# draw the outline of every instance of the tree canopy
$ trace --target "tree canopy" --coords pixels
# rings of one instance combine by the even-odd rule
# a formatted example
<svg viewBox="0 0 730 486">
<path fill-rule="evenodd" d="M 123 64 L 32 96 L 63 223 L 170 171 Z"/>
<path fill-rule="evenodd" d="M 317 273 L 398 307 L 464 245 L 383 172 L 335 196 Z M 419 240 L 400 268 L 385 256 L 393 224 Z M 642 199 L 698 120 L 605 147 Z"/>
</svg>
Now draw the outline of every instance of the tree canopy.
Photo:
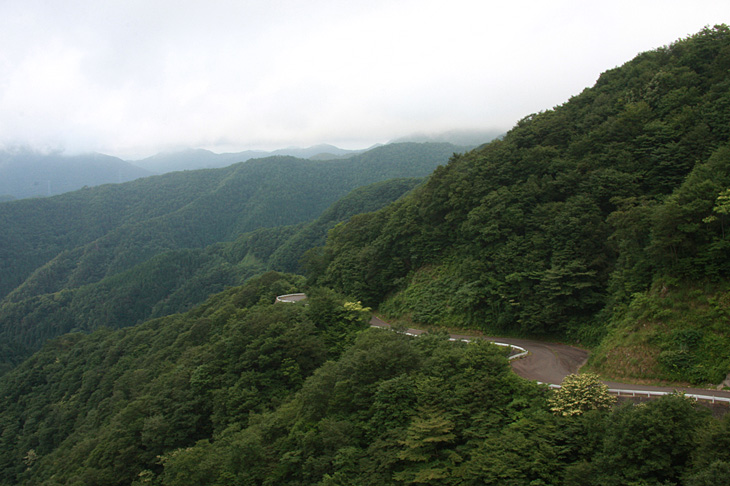
<svg viewBox="0 0 730 486">
<path fill-rule="evenodd" d="M 310 253 L 310 280 L 340 288 L 395 318 L 409 318 L 417 322 L 473 328 L 493 332 L 566 338 L 594 347 L 615 329 L 629 326 L 621 320 L 632 307 L 649 299 L 655 303 L 668 293 L 684 295 L 696 290 L 695 299 L 716 301 L 715 313 L 726 313 L 730 256 L 727 231 L 726 196 L 730 181 L 730 81 L 727 76 L 730 59 L 730 28 L 720 25 L 654 51 L 643 53 L 624 65 L 603 73 L 595 84 L 558 107 L 523 118 L 504 138 L 463 154 L 455 155 L 409 196 L 377 212 L 355 218 L 334 230 L 323 249 Z M 698 365 L 678 378 L 697 383 L 719 382 L 730 369 L 727 331 L 704 325 L 700 341 L 703 353 L 692 354 Z M 654 378 L 677 379 L 677 368 L 669 358 L 648 365 Z M 654 355 L 675 350 L 661 344 L 661 330 L 645 338 L 642 345 Z M 703 320 L 689 312 L 677 321 Z M 630 368 L 627 373 L 638 378 L 642 371 Z M 609 348 L 615 347 L 620 334 L 613 335 Z"/>
</svg>

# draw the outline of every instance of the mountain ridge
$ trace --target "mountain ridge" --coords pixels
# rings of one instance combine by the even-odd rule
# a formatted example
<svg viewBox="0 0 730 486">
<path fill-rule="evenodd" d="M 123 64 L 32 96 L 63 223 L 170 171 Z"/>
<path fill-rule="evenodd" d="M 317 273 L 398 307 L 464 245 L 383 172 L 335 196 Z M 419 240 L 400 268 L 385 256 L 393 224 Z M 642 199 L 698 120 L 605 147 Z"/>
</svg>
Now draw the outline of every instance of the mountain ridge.
<svg viewBox="0 0 730 486">
<path fill-rule="evenodd" d="M 225 153 L 217 153 L 204 149 L 187 149 L 182 151 L 164 152 L 142 159 L 129 161 L 130 163 L 157 173 L 162 173 L 185 170 L 194 170 L 210 168 L 221 168 L 235 163 L 244 162 L 253 159 L 277 156 L 291 156 L 306 159 L 313 157 L 318 159 L 337 158 L 343 158 L 365 152 L 375 147 L 359 150 L 352 150 L 342 149 L 329 144 L 320 144 L 305 148 L 291 147 L 269 151 L 259 150 L 247 150 L 239 152 Z"/>
<path fill-rule="evenodd" d="M 60 152 L 43 153 L 27 148 L 0 151 L 0 195 L 11 196 L 15 199 L 52 196 L 79 189 L 88 186 L 125 182 L 152 175 L 152 172 L 115 157 L 97 153 L 77 155 L 66 155 Z"/>
<path fill-rule="evenodd" d="M 404 176 L 424 177 L 449 158 L 458 147 L 448 144 L 424 144 L 406 143 L 389 145 L 343 160 L 313 161 L 286 156 L 275 156 L 236 164 L 220 169 L 174 172 L 125 184 L 92 188 L 40 200 L 22 200 L 0 204 L 0 223 L 9 230 L 0 235 L 0 288 L 4 293 L 0 306 L 0 332 L 3 336 L 2 362 L 16 362 L 19 356 L 60 332 L 75 330 L 89 331 L 106 322 L 113 327 L 132 325 L 156 312 L 176 312 L 204 299 L 207 295 L 268 269 L 268 259 L 276 249 L 271 268 L 296 269 L 300 255 L 312 246 L 323 243 L 326 231 L 358 208 L 365 212 L 396 198 L 415 184 L 398 178 Z M 356 192 L 337 207 L 336 202 L 358 187 L 392 179 L 396 180 Z M 330 216 L 309 229 L 298 227 L 315 219 L 332 205 Z M 187 282 L 198 282 L 198 289 L 192 288 Z"/>
<path fill-rule="evenodd" d="M 0 484 L 210 486 L 222 484 L 320 486 L 404 484 L 600 486 L 625 484 L 703 486 L 726 484 L 730 471 L 730 419 L 727 408 L 701 404 L 678 393 L 639 403 L 625 396 L 616 406 L 595 374 L 571 375 L 559 392 L 512 373 L 505 350 L 481 340 L 468 344 L 437 329 L 444 325 L 513 334 L 551 336 L 595 346 L 597 359 L 588 365 L 608 376 L 616 372 L 635 378 L 714 383 L 730 368 L 730 234 L 730 28 L 723 24 L 638 57 L 601 75 L 597 83 L 557 108 L 525 117 L 505 137 L 466 153 L 453 155 L 410 193 L 379 210 L 339 220 L 352 208 L 365 209 L 364 201 L 354 200 L 321 213 L 317 223 L 257 229 L 233 242 L 218 242 L 209 251 L 231 257 L 231 265 L 260 264 L 276 253 L 274 245 L 310 227 L 309 243 L 335 222 L 324 245 L 308 251 L 303 262 L 309 277 L 268 272 L 211 296 L 195 308 L 117 330 L 64 334 L 0 377 Z M 10 215 L 6 208 L 36 209 L 49 218 L 17 235 L 0 234 L 2 244 L 12 237 L 59 252 L 74 250 L 81 238 L 72 231 L 91 223 L 96 234 L 146 218 L 153 221 L 140 235 L 193 223 L 190 219 L 164 220 L 167 213 L 190 216 L 216 202 L 239 213 L 246 203 L 221 197 L 239 192 L 257 195 L 241 172 L 266 169 L 266 161 L 191 174 L 176 173 L 161 179 L 43 200 L 0 204 L 0 222 L 32 220 L 25 211 Z M 62 235 L 35 234 L 80 198 L 91 208 L 114 191 L 125 197 L 106 221 L 75 214 Z M 142 265 L 184 280 L 190 276 L 174 264 L 187 256 L 195 268 L 196 251 L 181 249 L 159 254 Z M 58 309 L 81 287 L 33 296 L 33 310 Z M 394 332 L 366 328 L 370 312 L 359 300 L 401 320 Z M 273 178 L 314 162 L 281 157 L 270 160 Z M 323 177 L 329 191 L 341 162 L 328 162 L 320 173 L 296 172 L 302 179 Z M 431 323 L 433 331 L 415 339 L 404 332 L 409 322 Z M 132 293 L 122 297 L 127 306 L 151 292 L 131 278 Z M 274 303 L 277 295 L 306 291 L 307 303 Z M 382 178 L 403 156 L 371 164 Z M 171 191 L 158 190 L 151 199 L 137 200 L 154 183 L 169 183 Z M 121 292 L 123 272 L 100 281 Z M 35 315 L 11 320 L 31 329 Z M 383 186 L 363 190 L 388 195 Z M 198 183 L 210 190 L 193 193 Z M 142 250 L 120 245 L 122 252 Z"/>
<path fill-rule="evenodd" d="M 730 370 L 730 334 L 722 324 L 727 323 L 730 255 L 725 225 L 727 192 L 730 182 L 730 28 L 717 26 L 658 50 L 642 53 L 622 66 L 604 72 L 595 84 L 556 108 L 525 117 L 501 139 L 452 158 L 411 195 L 375 213 L 360 216 L 335 229 L 313 264 L 312 282 L 335 287 L 396 318 L 490 332 L 567 339 L 593 346 L 612 343 L 593 355 L 590 365 L 618 380 L 634 379 L 677 380 L 699 384 L 720 383 Z M 609 369 L 610 356 L 627 356 Z M 679 302 L 691 309 L 679 312 Z"/>
</svg>

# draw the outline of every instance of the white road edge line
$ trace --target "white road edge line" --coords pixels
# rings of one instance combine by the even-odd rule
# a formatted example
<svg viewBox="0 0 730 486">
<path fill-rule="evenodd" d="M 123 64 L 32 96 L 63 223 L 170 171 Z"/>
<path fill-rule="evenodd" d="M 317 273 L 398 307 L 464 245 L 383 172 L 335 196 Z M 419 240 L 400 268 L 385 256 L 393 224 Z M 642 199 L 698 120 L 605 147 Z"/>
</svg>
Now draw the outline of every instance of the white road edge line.
<svg viewBox="0 0 730 486">
<path fill-rule="evenodd" d="M 653 391 L 620 389 L 613 389 L 609 388 L 608 392 L 621 396 L 627 396 L 636 397 L 637 395 L 650 397 L 653 396 L 660 396 L 672 394 L 676 392 Z M 718 397 L 710 395 L 692 394 L 685 393 L 684 396 L 700 400 L 710 401 L 711 403 L 720 402 L 730 403 L 730 398 L 724 397 Z M 528 355 L 529 351 L 522 347 L 510 344 L 490 341 L 493 345 L 509 347 L 521 351 L 518 354 L 508 357 L 509 360 L 518 359 Z M 276 302 L 285 302 L 290 303 L 305 299 L 307 294 L 300 293 L 277 296 Z M 553 389 L 560 389 L 561 385 L 540 382 L 536 382 L 539 384 L 544 384 Z M 449 338 L 449 341 L 453 341 L 472 342 L 469 339 Z M 421 335 L 405 331 L 404 334 L 410 336 L 417 337 Z M 371 325 L 371 327 L 382 329 L 391 329 L 386 327 Z"/>
</svg>

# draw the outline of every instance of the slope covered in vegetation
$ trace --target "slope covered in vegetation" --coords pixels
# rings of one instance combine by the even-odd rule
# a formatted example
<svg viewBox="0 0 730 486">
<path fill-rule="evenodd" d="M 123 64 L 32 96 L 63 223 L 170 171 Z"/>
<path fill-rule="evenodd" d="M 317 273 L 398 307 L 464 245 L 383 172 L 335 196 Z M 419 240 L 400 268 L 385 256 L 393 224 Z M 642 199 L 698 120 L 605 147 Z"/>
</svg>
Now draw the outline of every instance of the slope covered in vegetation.
<svg viewBox="0 0 730 486">
<path fill-rule="evenodd" d="M 124 184 L 91 188 L 46 199 L 13 201 L 0 204 L 0 297 L 12 301 L 88 284 L 128 269 L 164 251 L 183 248 L 201 248 L 220 241 L 231 241 L 243 233 L 266 227 L 277 227 L 311 221 L 330 205 L 357 187 L 397 177 L 425 177 L 459 148 L 449 144 L 419 144 L 405 143 L 380 147 L 346 160 L 314 161 L 284 157 L 255 160 L 221 169 L 180 172 L 142 179 Z"/>
<path fill-rule="evenodd" d="M 166 251 L 125 271 L 82 286 L 0 303 L 0 374 L 21 361 L 39 348 L 46 340 L 67 332 L 87 332 L 102 327 L 115 329 L 140 323 L 148 319 L 185 311 L 203 302 L 210 296 L 228 287 L 242 284 L 249 278 L 269 270 L 297 270 L 302 253 L 324 243 L 328 230 L 358 213 L 375 210 L 397 199 L 419 183 L 422 179 L 393 179 L 358 188 L 335 203 L 311 223 L 273 228 L 263 228 L 243 234 L 233 241 L 217 243 L 204 248 L 190 248 Z"/>
<path fill-rule="evenodd" d="M 41 483 L 46 480 L 51 484 L 129 484 L 142 464 L 153 466 L 159 453 L 191 443 L 229 425 L 247 423 L 249 414 L 273 408 L 299 387 L 304 379 L 328 359 L 334 359 L 351 340 L 351 332 L 366 325 L 369 315 L 353 307 L 347 308 L 330 292 L 313 293 L 310 307 L 272 305 L 276 295 L 296 290 L 302 278 L 271 273 L 215 296 L 206 304 L 186 314 L 171 316 L 119 331 L 101 330 L 90 335 L 70 334 L 57 339 L 0 381 L 0 413 L 3 433 L 0 460 L 2 484 Z M 39 466 L 30 470 L 27 466 L 37 458 Z M 21 460 L 32 449 L 30 460 Z"/>
<path fill-rule="evenodd" d="M 730 414 L 723 420 L 712 419 L 707 410 L 676 394 L 638 407 L 629 403 L 612 411 L 602 407 L 572 416 L 551 411 L 551 390 L 512 374 L 503 349 L 487 343 L 450 342 L 443 333 L 414 337 L 367 327 L 368 310 L 325 289 L 309 289 L 309 304 L 273 304 L 274 295 L 301 289 L 302 277 L 269 273 L 242 286 L 226 290 L 190 312 L 162 318 L 121 330 L 67 335 L 47 343 L 41 351 L 0 379 L 0 484 L 112 486 L 117 485 L 359 485 L 410 484 L 477 485 L 533 484 L 552 485 L 675 484 L 710 485 L 730 469 L 730 448 L 719 446 L 730 440 Z"/>
<path fill-rule="evenodd" d="M 645 352 L 655 357 L 663 351 L 680 353 L 655 360 L 652 377 L 718 383 L 730 369 L 727 284 L 730 267 L 728 192 L 730 177 L 730 30 L 723 24 L 663 48 L 641 54 L 623 66 L 603 73 L 595 85 L 554 109 L 524 118 L 501 140 L 453 158 L 412 195 L 376 213 L 364 215 L 337 229 L 322 250 L 310 254 L 312 280 L 345 290 L 393 316 L 423 322 L 526 335 L 553 335 L 595 346 L 609 333 L 615 347 L 626 310 L 642 301 L 692 289 L 698 302 L 710 298 L 722 325 L 682 325 L 697 330 L 691 339 L 678 338 L 674 350 L 646 339 Z M 694 365 L 692 372 L 680 365 L 684 358 Z M 692 323 L 696 316 L 689 312 L 681 318 Z"/>
<path fill-rule="evenodd" d="M 651 379 L 664 376 L 698 382 L 714 381 L 728 369 L 728 189 L 730 185 L 730 29 L 722 25 L 647 54 L 601 76 L 597 84 L 558 108 L 524 119 L 503 139 L 454 158 L 412 193 L 379 211 L 363 214 L 333 228 L 325 246 L 307 253 L 308 284 L 299 276 L 269 273 L 215 295 L 197 308 L 121 329 L 62 335 L 0 378 L 0 484 L 54 485 L 380 485 L 384 484 L 613 486 L 626 484 L 706 486 L 727 484 L 730 472 L 730 413 L 721 419 L 679 394 L 638 405 L 579 407 L 581 413 L 565 414 L 554 405 L 571 399 L 513 374 L 503 350 L 487 343 L 452 342 L 437 332 L 419 338 L 367 327 L 368 312 L 357 298 L 405 319 L 514 333 L 560 336 L 597 345 L 593 368 Z M 319 237 L 296 228 L 264 228 L 209 250 L 228 248 L 249 264 L 292 243 L 295 254 Z M 274 304 L 274 295 L 304 290 L 310 295 L 307 304 Z M 327 228 L 349 209 L 335 207 L 316 224 Z M 14 296 L 62 299 L 73 288 Z M 181 252 L 161 254 L 159 266 L 197 254 Z M 63 239 L 49 231 L 43 240 L 59 249 Z M 324 283 L 346 292 L 346 297 L 318 285 Z M 276 250 L 259 242 L 283 242 Z"/>
</svg>

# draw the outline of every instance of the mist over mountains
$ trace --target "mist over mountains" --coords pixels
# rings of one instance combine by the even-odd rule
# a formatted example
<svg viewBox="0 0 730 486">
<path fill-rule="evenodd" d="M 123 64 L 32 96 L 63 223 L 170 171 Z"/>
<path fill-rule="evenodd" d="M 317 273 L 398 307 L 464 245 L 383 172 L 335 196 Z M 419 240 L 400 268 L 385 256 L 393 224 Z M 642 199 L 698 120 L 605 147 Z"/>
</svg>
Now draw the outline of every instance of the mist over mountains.
<svg viewBox="0 0 730 486">
<path fill-rule="evenodd" d="M 377 144 L 364 149 L 354 150 L 343 149 L 333 145 L 325 143 L 303 148 L 299 147 L 290 147 L 271 151 L 257 150 L 249 150 L 227 153 L 217 153 L 204 149 L 189 149 L 178 151 L 163 152 L 143 159 L 128 161 L 133 164 L 156 173 L 164 173 L 174 171 L 225 167 L 232 164 L 258 158 L 273 156 L 291 156 L 304 159 L 319 160 L 330 160 L 346 158 L 372 150 L 384 144 Z M 462 150 L 468 150 L 489 142 L 505 133 L 499 130 L 491 130 L 473 129 L 471 130 L 450 130 L 445 132 L 423 133 L 414 133 L 410 135 L 393 139 L 386 144 L 411 143 L 448 143 L 456 146 Z"/>
<path fill-rule="evenodd" d="M 109 183 L 120 183 L 152 175 L 152 172 L 115 157 L 97 153 L 69 156 L 58 152 L 44 153 L 28 148 L 0 150 L 0 200 L 17 199 L 33 197 L 44 197 L 56 195 L 90 186 L 96 186 Z"/>
<path fill-rule="evenodd" d="M 97 153 L 74 155 L 67 155 L 60 151 L 47 153 L 29 148 L 9 149 L 0 151 L 0 202 L 15 199 L 53 196 L 87 187 L 92 187 L 110 183 L 121 183 L 153 175 L 176 171 L 221 168 L 256 158 L 275 156 L 290 156 L 306 159 L 313 157 L 320 160 L 327 160 L 355 155 L 367 150 L 347 150 L 324 144 L 305 148 L 290 148 L 271 151 L 250 150 L 233 153 L 216 153 L 203 149 L 189 149 L 181 151 L 161 153 L 141 160 L 127 161 L 111 156 Z"/>
<path fill-rule="evenodd" d="M 231 153 L 217 153 L 203 149 L 189 149 L 181 151 L 159 153 L 153 156 L 130 162 L 136 165 L 156 173 L 163 173 L 182 170 L 192 170 L 208 168 L 221 168 L 235 163 L 248 161 L 252 159 L 273 156 L 291 156 L 306 159 L 313 158 L 324 160 L 354 155 L 369 150 L 346 150 L 327 144 L 321 144 L 306 148 L 293 147 L 271 151 L 255 150 L 249 150 Z"/>
<path fill-rule="evenodd" d="M 308 147 L 290 147 L 270 151 L 260 150 L 247 150 L 238 152 L 220 153 L 200 148 L 194 148 L 177 151 L 163 152 L 139 160 L 123 160 L 117 157 L 98 153 L 68 155 L 61 151 L 46 152 L 27 147 L 0 149 L 0 202 L 16 199 L 53 196 L 87 187 L 111 183 L 123 183 L 143 177 L 177 171 L 220 168 L 255 159 L 276 156 L 290 156 L 302 159 L 319 160 L 331 160 L 347 158 L 370 151 L 383 145 L 377 144 L 368 148 L 356 150 L 343 149 L 330 144 L 319 144 Z M 410 143 L 450 143 L 460 151 L 467 150 L 488 142 L 500 135 L 499 131 L 471 130 L 454 130 L 448 132 L 427 134 L 423 133 L 392 140 L 387 144 Z"/>
<path fill-rule="evenodd" d="M 453 130 L 437 133 L 414 133 L 410 135 L 392 140 L 392 143 L 412 142 L 419 143 L 442 143 L 444 142 L 473 148 L 492 141 L 504 135 L 506 131 L 496 130 L 478 130 Z"/>
<path fill-rule="evenodd" d="M 596 83 L 553 109 L 525 116 L 503 137 L 463 153 L 454 144 L 393 143 L 344 159 L 316 160 L 277 155 L 213 169 L 180 171 L 48 197 L 0 203 L 0 485 L 190 486 L 245 485 L 333 486 L 402 484 L 592 486 L 636 485 L 719 486 L 730 478 L 730 415 L 725 405 L 702 403 L 680 393 L 612 406 L 605 382 L 723 388 L 730 380 L 730 26 L 717 25 L 604 72 Z M 560 391 L 512 372 L 505 350 L 483 340 L 449 340 L 449 329 L 485 336 L 511 336 L 569 343 L 591 350 L 575 388 L 567 376 Z M 374 308 L 397 332 L 367 328 Z M 307 302 L 276 304 L 276 295 L 304 291 Z M 417 338 L 402 331 L 411 326 L 429 330 Z"/>
</svg>

